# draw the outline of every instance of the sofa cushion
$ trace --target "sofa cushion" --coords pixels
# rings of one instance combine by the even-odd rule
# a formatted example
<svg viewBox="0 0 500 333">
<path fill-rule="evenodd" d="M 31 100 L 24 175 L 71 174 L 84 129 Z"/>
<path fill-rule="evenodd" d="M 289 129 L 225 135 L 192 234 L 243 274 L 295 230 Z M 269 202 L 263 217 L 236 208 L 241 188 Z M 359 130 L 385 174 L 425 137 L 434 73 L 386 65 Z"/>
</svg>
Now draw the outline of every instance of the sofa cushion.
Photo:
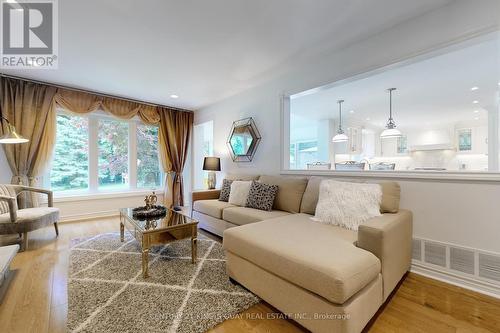
<svg viewBox="0 0 500 333">
<path fill-rule="evenodd" d="M 250 190 L 252 183 L 252 181 L 233 181 L 231 185 L 231 188 L 228 202 L 234 205 L 241 206 L 245 206 Z"/>
<path fill-rule="evenodd" d="M 260 183 L 261 182 L 252 181 L 252 182 L 245 206 L 251 208 L 253 208 L 267 211 L 271 211 L 274 204 L 274 200 L 279 189 L 277 185 L 272 185 Z"/>
<path fill-rule="evenodd" d="M 321 181 L 329 178 L 313 176 L 309 178 L 301 203 L 300 212 L 303 213 L 314 215 L 319 197 L 319 190 Z"/>
<path fill-rule="evenodd" d="M 217 199 L 213 199 L 211 200 L 203 200 L 195 201 L 193 205 L 193 210 L 211 216 L 215 218 L 222 219 L 222 211 L 226 208 L 235 206 L 227 202 L 221 201 Z"/>
<path fill-rule="evenodd" d="M 307 178 L 282 176 L 264 176 L 264 175 L 259 178 L 259 182 L 272 185 L 278 185 L 279 189 L 275 199 L 273 209 L 285 211 L 292 213 L 298 213 L 300 210 L 301 201 L 308 181 Z"/>
<path fill-rule="evenodd" d="M 0 233 L 8 234 L 11 233 L 17 233 L 28 232 L 48 225 L 58 221 L 59 219 L 59 209 L 52 207 L 37 207 L 35 208 L 30 208 L 17 210 L 17 219 L 15 223 L 11 223 L 10 214 L 8 213 L 0 215 Z"/>
<path fill-rule="evenodd" d="M 227 175 L 223 178 L 230 180 L 235 180 L 248 181 L 257 180 L 259 179 L 259 175 L 238 174 L 225 174 Z"/>
<path fill-rule="evenodd" d="M 245 207 L 233 207 L 224 209 L 222 217 L 225 221 L 233 223 L 233 224 L 242 225 L 250 223 L 257 222 L 282 216 L 289 215 L 289 213 L 282 211 L 277 210 L 271 211 L 265 211 L 257 209 Z"/>
<path fill-rule="evenodd" d="M 229 200 L 230 193 L 232 181 L 233 180 L 223 179 L 223 183 L 221 187 L 219 199 L 221 201 L 228 202 Z"/>
<path fill-rule="evenodd" d="M 342 304 L 377 277 L 381 269 L 380 261 L 375 255 L 354 245 L 356 238 L 356 232 L 333 226 L 315 223 L 310 220 L 311 216 L 306 214 L 295 214 L 283 217 L 230 229 L 225 231 L 223 241 L 225 250 L 245 259 L 262 268 L 292 283 L 323 297 L 336 304 Z"/>
<path fill-rule="evenodd" d="M 384 181 L 382 182 L 378 182 L 382 189 L 382 200 L 380 209 L 381 213 L 396 213 L 399 211 L 400 193 L 400 185 L 396 182 Z M 319 187 L 322 180 L 327 179 L 332 179 L 332 177 L 322 177 L 312 176 L 309 180 L 303 196 L 300 211 L 302 213 L 311 214 L 315 214 L 315 211 L 319 196 Z"/>
<path fill-rule="evenodd" d="M 380 206 L 382 194 L 381 187 L 377 184 L 342 182 L 332 179 L 321 181 L 319 198 L 314 219 L 319 222 L 338 226 L 357 231 L 360 224 L 376 216 L 380 216 Z"/>
<path fill-rule="evenodd" d="M 379 183 L 382 189 L 382 193 L 381 212 L 384 213 L 396 213 L 399 211 L 400 195 L 400 185 L 396 182 L 392 182 L 386 181 L 388 182 L 381 182 Z"/>
</svg>

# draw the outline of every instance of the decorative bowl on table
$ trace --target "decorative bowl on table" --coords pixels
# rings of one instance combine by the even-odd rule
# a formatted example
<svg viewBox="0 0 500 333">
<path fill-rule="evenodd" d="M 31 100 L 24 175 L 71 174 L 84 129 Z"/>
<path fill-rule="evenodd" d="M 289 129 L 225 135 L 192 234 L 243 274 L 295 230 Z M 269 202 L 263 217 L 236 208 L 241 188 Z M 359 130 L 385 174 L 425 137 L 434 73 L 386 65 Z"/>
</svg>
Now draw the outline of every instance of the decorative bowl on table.
<svg viewBox="0 0 500 333">
<path fill-rule="evenodd" d="M 168 209 L 164 206 L 158 205 L 153 205 L 149 206 L 143 206 L 135 208 L 132 209 L 132 213 L 134 218 L 141 220 L 159 218 L 166 216 L 167 210 Z"/>
</svg>

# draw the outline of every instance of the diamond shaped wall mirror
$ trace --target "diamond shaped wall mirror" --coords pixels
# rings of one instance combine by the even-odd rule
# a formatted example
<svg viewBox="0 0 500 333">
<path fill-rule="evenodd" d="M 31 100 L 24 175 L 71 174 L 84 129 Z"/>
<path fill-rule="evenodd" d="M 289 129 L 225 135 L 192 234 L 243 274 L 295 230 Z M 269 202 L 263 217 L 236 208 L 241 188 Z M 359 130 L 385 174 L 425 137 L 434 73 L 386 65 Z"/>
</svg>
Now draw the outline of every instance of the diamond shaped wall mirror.
<svg viewBox="0 0 500 333">
<path fill-rule="evenodd" d="M 251 117 L 233 122 L 227 143 L 231 156 L 234 162 L 248 162 L 252 161 L 261 138 L 260 134 L 255 124 L 254 120 Z"/>
</svg>

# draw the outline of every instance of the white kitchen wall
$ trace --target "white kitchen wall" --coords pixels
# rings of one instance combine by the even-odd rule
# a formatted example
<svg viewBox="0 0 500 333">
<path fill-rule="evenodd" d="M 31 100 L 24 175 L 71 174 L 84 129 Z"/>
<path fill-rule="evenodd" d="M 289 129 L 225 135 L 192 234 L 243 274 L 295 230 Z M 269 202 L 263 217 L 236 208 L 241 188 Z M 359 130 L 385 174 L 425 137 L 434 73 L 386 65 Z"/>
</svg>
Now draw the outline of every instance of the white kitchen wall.
<svg viewBox="0 0 500 333">
<path fill-rule="evenodd" d="M 498 29 L 500 2 L 493 0 L 470 1 L 462 0 L 409 21 L 337 52 L 325 53 L 282 75 L 274 78 L 237 95 L 205 108 L 195 113 L 195 123 L 214 120 L 214 155 L 222 157 L 222 173 L 279 174 L 281 162 L 280 142 L 281 138 L 281 121 L 280 104 L 282 95 L 296 93 L 414 57 L 478 34 Z M 498 202 L 500 195 L 500 183 L 494 182 L 415 180 L 400 180 L 402 191 L 401 206 L 414 212 L 414 236 L 500 253 L 500 243 L 497 238 L 500 233 L 500 206 Z M 226 141 L 232 122 L 245 117 L 253 117 L 262 135 L 262 141 L 253 161 L 249 163 L 232 163 L 226 147 Z"/>
</svg>

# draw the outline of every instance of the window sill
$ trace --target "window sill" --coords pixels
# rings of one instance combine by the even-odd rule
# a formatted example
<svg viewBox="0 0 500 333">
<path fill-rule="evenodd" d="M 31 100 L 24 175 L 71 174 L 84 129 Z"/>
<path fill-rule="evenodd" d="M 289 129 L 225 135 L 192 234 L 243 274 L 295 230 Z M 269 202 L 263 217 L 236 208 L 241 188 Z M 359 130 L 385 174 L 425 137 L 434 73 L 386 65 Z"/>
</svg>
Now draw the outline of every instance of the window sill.
<svg viewBox="0 0 500 333">
<path fill-rule="evenodd" d="M 461 172 L 445 171 L 370 171 L 320 170 L 281 170 L 282 175 L 320 176 L 348 177 L 353 178 L 376 178 L 427 181 L 437 181 L 442 180 L 456 182 L 500 182 L 500 172 L 469 172 L 465 171 Z"/>
<path fill-rule="evenodd" d="M 164 189 L 135 189 L 133 190 L 123 190 L 115 192 L 94 192 L 84 191 L 77 193 L 76 192 L 68 193 L 54 192 L 54 202 L 72 202 L 90 200 L 98 200 L 103 199 L 118 198 L 140 196 L 151 194 L 154 191 L 158 195 L 162 195 Z"/>
</svg>

